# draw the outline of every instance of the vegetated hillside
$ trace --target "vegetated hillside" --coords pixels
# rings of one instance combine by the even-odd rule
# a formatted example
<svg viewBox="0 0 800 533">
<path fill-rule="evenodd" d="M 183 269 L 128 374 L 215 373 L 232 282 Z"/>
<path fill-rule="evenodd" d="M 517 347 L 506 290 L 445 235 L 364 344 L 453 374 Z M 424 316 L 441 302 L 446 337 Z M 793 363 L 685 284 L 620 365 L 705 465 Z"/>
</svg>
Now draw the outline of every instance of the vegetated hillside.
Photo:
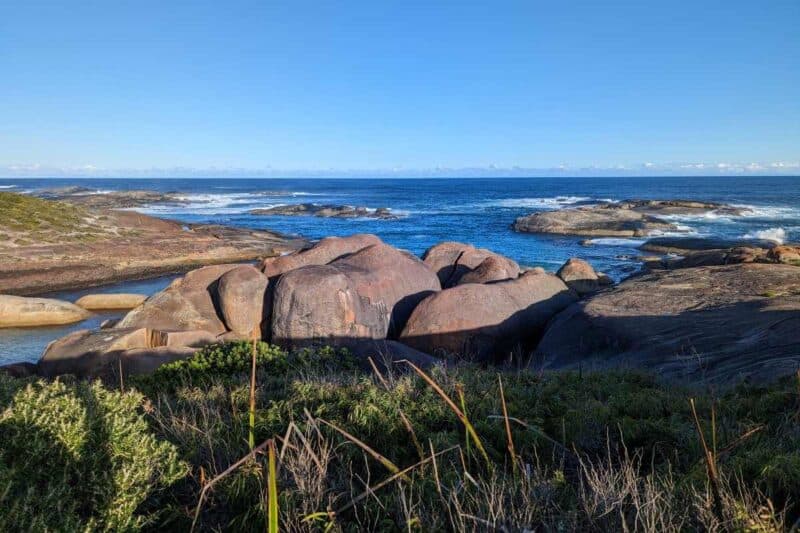
<svg viewBox="0 0 800 533">
<path fill-rule="evenodd" d="M 46 200 L 25 195 L 7 192 L 0 192 L 0 246 L 22 246 L 35 243 L 55 243 L 75 241 L 87 241 L 114 234 L 111 229 L 104 221 L 104 217 L 68 203 Z"/>
<path fill-rule="evenodd" d="M 249 377 L 252 344 L 239 343 L 206 347 L 193 358 L 163 366 L 152 375 L 121 384 L 87 385 L 64 378 L 54 383 L 0 377 L 0 528 L 64 529 L 64 524 L 111 530 L 125 529 L 196 530 L 264 531 L 268 519 L 268 442 L 274 443 L 280 527 L 283 531 L 332 530 L 511 531 L 534 530 L 779 530 L 797 520 L 800 491 L 800 385 L 795 377 L 761 388 L 742 386 L 717 394 L 662 384 L 647 375 L 616 372 L 587 374 L 487 369 L 469 365 L 438 367 L 425 374 L 399 363 L 392 372 L 364 371 L 348 353 L 326 348 L 288 353 L 264 343 L 258 343 L 254 427 L 255 459 L 249 454 Z"/>
</svg>

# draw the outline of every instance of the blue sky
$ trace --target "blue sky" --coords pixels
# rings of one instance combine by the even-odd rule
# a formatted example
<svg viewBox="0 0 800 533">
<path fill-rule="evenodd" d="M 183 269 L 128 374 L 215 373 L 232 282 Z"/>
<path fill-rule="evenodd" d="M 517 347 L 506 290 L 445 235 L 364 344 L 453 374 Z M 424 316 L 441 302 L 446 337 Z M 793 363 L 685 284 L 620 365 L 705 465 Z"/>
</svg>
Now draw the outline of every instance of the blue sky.
<svg viewBox="0 0 800 533">
<path fill-rule="evenodd" d="M 72 1 L 0 0 L 0 175 L 104 175 L 325 173 L 346 175 L 373 171 L 392 174 L 517 173 L 800 173 L 800 1 L 781 1 L 479 2 L 292 2 Z"/>
</svg>

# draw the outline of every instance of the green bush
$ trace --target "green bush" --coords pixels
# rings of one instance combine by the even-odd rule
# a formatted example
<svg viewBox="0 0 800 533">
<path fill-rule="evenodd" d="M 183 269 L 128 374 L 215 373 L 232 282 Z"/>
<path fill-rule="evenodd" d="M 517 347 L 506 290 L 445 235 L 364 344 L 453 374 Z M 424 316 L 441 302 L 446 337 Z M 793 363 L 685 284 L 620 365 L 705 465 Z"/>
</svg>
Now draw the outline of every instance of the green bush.
<svg viewBox="0 0 800 533">
<path fill-rule="evenodd" d="M 0 462 L 0 531 L 137 530 L 156 517 L 142 508 L 148 499 L 186 474 L 188 466 L 179 459 L 174 445 L 159 440 L 150 433 L 142 408 L 143 397 L 135 392 L 122 393 L 108 390 L 99 383 L 75 383 L 13 380 L 0 374 Z"/>
</svg>

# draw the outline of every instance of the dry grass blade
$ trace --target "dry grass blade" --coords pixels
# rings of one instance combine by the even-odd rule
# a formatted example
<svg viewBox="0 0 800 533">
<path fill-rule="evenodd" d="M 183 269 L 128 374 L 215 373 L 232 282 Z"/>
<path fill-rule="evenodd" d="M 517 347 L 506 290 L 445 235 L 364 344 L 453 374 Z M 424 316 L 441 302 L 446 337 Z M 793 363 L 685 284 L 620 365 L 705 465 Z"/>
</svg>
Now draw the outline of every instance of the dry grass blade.
<svg viewBox="0 0 800 533">
<path fill-rule="evenodd" d="M 399 404 L 398 400 L 396 404 L 400 418 L 410 435 L 421 460 L 425 457 L 424 452 L 411 423 L 407 417 Z M 389 384 L 379 370 L 371 357 L 367 358 L 375 374 L 387 392 L 391 392 L 390 389 Z"/>
<path fill-rule="evenodd" d="M 498 374 L 499 389 L 507 439 L 507 445 L 512 461 L 512 471 L 516 474 L 516 458 L 517 460 L 511 429 L 504 392 L 502 377 Z"/>
<path fill-rule="evenodd" d="M 336 425 L 323 419 L 319 418 L 318 421 L 330 427 L 358 446 L 369 454 L 391 472 L 395 474 L 402 472 L 394 463 L 359 439 Z M 400 476 L 406 481 L 410 481 L 405 475 Z"/>
<path fill-rule="evenodd" d="M 269 445 L 270 440 L 267 440 L 255 448 L 249 453 L 231 465 L 224 471 L 216 476 L 203 486 L 198 501 L 195 511 L 194 517 L 190 531 L 194 531 L 196 527 L 197 521 L 208 490 L 212 487 L 219 481 L 234 471 L 248 460 L 253 459 Z"/>
<path fill-rule="evenodd" d="M 697 431 L 704 453 L 707 465 L 707 471 L 714 501 L 715 513 L 720 523 L 725 524 L 722 500 L 720 495 L 719 478 L 716 466 L 716 462 L 712 452 L 708 447 L 696 409 L 694 399 L 690 398 L 689 401 Z"/>
<path fill-rule="evenodd" d="M 412 368 L 446 403 L 464 425 L 471 438 L 483 457 L 488 467 L 491 468 L 491 462 L 485 449 L 473 426 L 466 416 L 445 392 L 435 381 L 422 370 L 410 361 L 406 360 L 404 362 Z"/>
<path fill-rule="evenodd" d="M 577 459 L 577 454 L 567 448 L 561 443 L 550 437 L 538 428 L 523 421 L 517 418 L 509 416 L 489 415 L 488 418 L 493 419 L 507 419 L 507 420 L 518 424 L 535 433 L 544 439 L 556 448 L 560 450 L 565 454 L 573 456 Z"/>
<path fill-rule="evenodd" d="M 460 446 L 453 446 L 436 453 L 394 474 L 388 478 L 373 486 L 367 488 L 367 490 L 358 495 L 345 505 L 329 516 L 335 516 L 349 509 L 362 500 L 389 484 L 400 478 L 407 478 L 407 474 L 417 468 L 432 461 L 437 457 L 460 448 Z"/>
</svg>

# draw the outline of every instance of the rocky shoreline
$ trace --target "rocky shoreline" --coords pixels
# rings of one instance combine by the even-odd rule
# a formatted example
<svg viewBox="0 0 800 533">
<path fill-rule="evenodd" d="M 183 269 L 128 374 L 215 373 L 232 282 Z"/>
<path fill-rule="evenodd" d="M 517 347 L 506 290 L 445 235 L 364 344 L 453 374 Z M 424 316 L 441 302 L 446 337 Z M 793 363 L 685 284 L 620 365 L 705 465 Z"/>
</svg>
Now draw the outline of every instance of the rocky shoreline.
<svg viewBox="0 0 800 533">
<path fill-rule="evenodd" d="M 679 233 L 687 231 L 679 225 L 662 217 L 681 215 L 697 216 L 713 213 L 718 215 L 739 216 L 746 213 L 747 209 L 719 203 L 693 201 L 689 200 L 628 200 L 620 202 L 602 202 L 595 205 L 577 207 L 553 211 L 543 211 L 517 218 L 512 225 L 513 230 L 520 232 L 597 237 L 644 237 L 668 232 Z"/>
<path fill-rule="evenodd" d="M 251 261 L 292 251 L 305 245 L 305 241 L 272 232 L 211 225 L 187 225 L 130 211 L 80 206 L 70 203 L 46 200 L 2 191 L 0 198 L 0 281 L 0 294 L 33 295 L 60 290 L 71 290 L 188 271 L 203 265 L 239 261 Z"/>
<path fill-rule="evenodd" d="M 385 220 L 395 220 L 400 217 L 392 213 L 390 209 L 383 207 L 372 209 L 361 206 L 335 205 L 328 205 L 309 203 L 302 204 L 280 205 L 267 208 L 253 209 L 249 213 L 253 215 L 270 216 L 310 216 L 326 218 L 369 218 Z"/>
<path fill-rule="evenodd" d="M 389 366 L 393 360 L 409 359 L 424 367 L 449 359 L 533 366 L 540 369 L 580 369 L 635 368 L 685 382 L 731 384 L 747 380 L 761 383 L 796 371 L 800 359 L 800 263 L 800 247 L 755 239 L 742 241 L 690 238 L 652 238 L 641 248 L 666 255 L 646 262 L 644 271 L 616 284 L 582 259 L 571 258 L 555 273 L 523 268 L 508 257 L 464 243 L 445 242 L 434 245 L 419 257 L 384 243 L 379 237 L 367 234 L 326 238 L 312 245 L 270 233 L 215 226 L 186 226 L 126 211 L 79 211 L 78 223 L 108 231 L 95 242 L 6 245 L 0 252 L 20 259 L 16 264 L 5 255 L 0 277 L 3 294 L 84 281 L 96 284 L 107 276 L 185 268 L 191 271 L 145 301 L 135 295 L 110 295 L 85 298 L 83 307 L 56 301 L 0 296 L 0 327 L 34 321 L 80 321 L 93 308 L 131 309 L 122 319 L 96 330 L 80 330 L 50 344 L 37 365 L 15 365 L 10 371 L 51 376 L 68 373 L 89 377 L 147 373 L 167 362 L 186 358 L 203 346 L 226 341 L 260 339 L 288 348 L 328 345 L 348 348 L 358 359 L 377 358 Z M 572 230 L 601 214 L 614 220 L 595 231 L 632 231 L 628 221 L 663 224 L 672 222 L 650 221 L 651 214 L 736 209 L 725 205 L 680 201 L 630 202 L 557 211 L 590 214 L 570 221 Z M 123 228 L 138 228 L 137 234 L 123 236 Z"/>
<path fill-rule="evenodd" d="M 635 368 L 685 382 L 731 384 L 744 380 L 763 382 L 794 372 L 800 364 L 800 339 L 792 333 L 800 329 L 800 270 L 793 261 L 800 248 L 791 246 L 773 247 L 764 254 L 770 260 L 693 266 L 675 265 L 636 275 L 613 287 L 586 262 L 573 257 L 554 275 L 539 268 L 524 270 L 503 255 L 451 241 L 434 245 L 420 258 L 386 244 L 373 234 L 326 238 L 311 247 L 263 260 L 259 265 L 232 263 L 195 269 L 131 310 L 122 320 L 98 331 L 80 330 L 50 344 L 37 365 L 25 366 L 25 371 L 47 376 L 69 373 L 86 376 L 148 373 L 161 364 L 188 357 L 202 346 L 224 341 L 258 338 L 289 348 L 322 345 L 346 347 L 364 362 L 368 356 L 386 361 L 410 359 L 425 367 L 452 358 L 491 363 L 529 364 L 542 369 L 579 369 Z M 774 249 L 783 249 L 784 256 L 775 256 Z"/>
</svg>

